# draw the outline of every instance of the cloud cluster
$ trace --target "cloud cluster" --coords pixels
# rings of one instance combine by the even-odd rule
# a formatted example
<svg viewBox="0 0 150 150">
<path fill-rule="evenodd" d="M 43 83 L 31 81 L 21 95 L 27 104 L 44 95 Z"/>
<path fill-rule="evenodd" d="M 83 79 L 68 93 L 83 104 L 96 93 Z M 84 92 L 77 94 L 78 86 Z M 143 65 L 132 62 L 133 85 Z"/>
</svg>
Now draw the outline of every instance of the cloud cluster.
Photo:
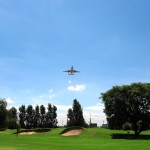
<svg viewBox="0 0 150 150">
<path fill-rule="evenodd" d="M 67 111 L 68 109 L 72 107 L 73 106 L 60 105 L 56 105 L 58 111 L 59 110 L 63 110 Z"/>
<path fill-rule="evenodd" d="M 48 99 L 46 100 L 51 99 L 52 99 L 57 95 L 54 94 L 52 89 L 50 89 L 47 93 L 43 94 L 42 94 L 38 97 L 41 99 Z"/>
<path fill-rule="evenodd" d="M 107 122 L 106 119 L 106 118 L 105 114 L 100 112 L 91 111 L 87 112 L 89 111 L 84 111 L 83 109 L 83 116 L 87 124 L 88 123 L 89 125 L 91 119 L 92 124 L 93 123 L 97 123 L 98 126 L 101 126 L 102 124 Z M 66 125 L 67 121 L 67 111 L 63 112 L 59 112 L 57 113 L 58 125 L 62 126 L 65 125 Z M 66 108 L 65 105 L 64 108 Z"/>
<path fill-rule="evenodd" d="M 104 104 L 100 103 L 96 104 L 95 106 L 91 106 L 84 108 L 87 110 L 96 111 L 100 111 L 101 109 L 101 112 L 104 108 Z"/>
<path fill-rule="evenodd" d="M 14 103 L 12 99 L 11 98 L 7 98 L 6 101 L 9 105 L 10 104 Z"/>
<path fill-rule="evenodd" d="M 71 80 L 69 80 L 68 83 L 71 84 Z"/>
<path fill-rule="evenodd" d="M 72 91 L 81 91 L 85 90 L 86 86 L 87 85 L 78 84 L 80 85 L 69 86 L 67 89 L 67 90 Z"/>
</svg>

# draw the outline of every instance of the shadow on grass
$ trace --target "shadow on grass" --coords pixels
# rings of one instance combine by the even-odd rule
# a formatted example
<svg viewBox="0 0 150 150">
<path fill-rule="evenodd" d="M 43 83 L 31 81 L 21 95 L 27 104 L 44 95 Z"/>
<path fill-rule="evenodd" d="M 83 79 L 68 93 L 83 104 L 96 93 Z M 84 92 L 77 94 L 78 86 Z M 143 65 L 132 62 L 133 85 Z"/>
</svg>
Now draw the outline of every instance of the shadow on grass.
<svg viewBox="0 0 150 150">
<path fill-rule="evenodd" d="M 113 134 L 111 135 L 112 139 L 126 139 L 129 140 L 127 139 L 132 140 L 150 140 L 150 135 L 142 135 L 136 136 L 133 134 Z"/>
</svg>

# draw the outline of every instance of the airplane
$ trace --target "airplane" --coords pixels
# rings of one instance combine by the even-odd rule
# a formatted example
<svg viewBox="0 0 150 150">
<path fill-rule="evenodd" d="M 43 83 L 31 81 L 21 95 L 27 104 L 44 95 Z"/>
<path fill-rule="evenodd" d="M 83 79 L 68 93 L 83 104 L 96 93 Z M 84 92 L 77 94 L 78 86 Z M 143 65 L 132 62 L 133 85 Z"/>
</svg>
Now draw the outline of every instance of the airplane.
<svg viewBox="0 0 150 150">
<path fill-rule="evenodd" d="M 62 71 L 64 72 L 68 72 L 68 75 L 73 75 L 77 72 L 81 72 L 80 71 L 74 70 L 72 65 L 70 70 Z"/>
</svg>

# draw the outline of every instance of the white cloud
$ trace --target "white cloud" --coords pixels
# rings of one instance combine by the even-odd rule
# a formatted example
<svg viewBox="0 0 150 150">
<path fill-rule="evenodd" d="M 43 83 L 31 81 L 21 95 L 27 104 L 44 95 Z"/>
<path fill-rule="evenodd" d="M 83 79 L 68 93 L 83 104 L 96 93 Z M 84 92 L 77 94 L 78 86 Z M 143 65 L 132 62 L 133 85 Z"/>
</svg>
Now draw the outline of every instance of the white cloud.
<svg viewBox="0 0 150 150">
<path fill-rule="evenodd" d="M 99 111 L 102 111 L 104 108 L 104 104 L 100 103 L 96 104 L 98 105 L 86 107 L 85 110 Z"/>
<path fill-rule="evenodd" d="M 48 98 L 51 99 L 55 97 L 55 94 L 51 95 L 49 95 Z"/>
<path fill-rule="evenodd" d="M 67 124 L 67 114 L 63 113 L 58 113 L 57 116 L 58 124 L 59 126 L 63 126 Z"/>
<path fill-rule="evenodd" d="M 72 106 L 60 105 L 56 105 L 58 111 L 59 110 L 69 110 L 67 109 L 72 108 Z"/>
<path fill-rule="evenodd" d="M 48 92 L 49 93 L 51 93 L 55 90 L 50 89 Z"/>
<path fill-rule="evenodd" d="M 13 102 L 14 101 L 10 98 L 7 98 L 6 101 L 8 104 L 12 104 Z"/>
<path fill-rule="evenodd" d="M 68 83 L 71 84 L 71 80 L 69 80 Z"/>
<path fill-rule="evenodd" d="M 87 123 L 89 124 L 90 122 L 90 118 L 92 123 L 97 123 L 98 126 L 101 126 L 102 124 L 107 122 L 106 119 L 106 118 L 105 114 L 92 113 L 91 115 L 89 114 L 85 114 L 83 113 L 84 118 Z"/>
<path fill-rule="evenodd" d="M 51 99 L 55 97 L 55 94 L 42 94 L 44 95 L 40 95 L 39 98 L 42 99 Z"/>
<path fill-rule="evenodd" d="M 67 89 L 67 90 L 74 91 L 81 91 L 85 90 L 86 85 L 84 85 L 80 84 L 80 85 L 69 86 Z"/>
<path fill-rule="evenodd" d="M 89 122 L 91 116 L 91 120 L 93 123 L 97 123 L 98 125 L 99 126 L 103 124 L 104 123 L 106 123 L 106 117 L 103 111 L 104 107 L 104 104 L 100 103 L 97 104 L 92 106 L 85 107 L 83 113 L 84 116 L 86 121 Z"/>
<path fill-rule="evenodd" d="M 37 99 L 42 100 L 46 100 L 53 99 L 56 95 L 52 92 L 55 92 L 51 89 L 47 91 L 47 92 L 40 95 L 39 95 Z"/>
<path fill-rule="evenodd" d="M 18 111 L 20 106 L 8 105 L 7 108 L 7 110 L 13 108 L 11 107 L 15 107 Z"/>
<path fill-rule="evenodd" d="M 106 123 L 106 118 L 105 114 L 93 113 L 89 114 L 91 113 L 87 113 L 83 111 L 83 116 L 87 124 L 88 123 L 89 125 L 90 121 L 90 117 L 91 118 L 91 122 L 93 123 L 97 123 L 98 126 L 100 126 L 104 123 Z M 67 112 L 63 112 L 65 113 L 57 113 L 58 126 L 59 125 L 61 126 L 66 125 L 67 121 Z"/>
</svg>

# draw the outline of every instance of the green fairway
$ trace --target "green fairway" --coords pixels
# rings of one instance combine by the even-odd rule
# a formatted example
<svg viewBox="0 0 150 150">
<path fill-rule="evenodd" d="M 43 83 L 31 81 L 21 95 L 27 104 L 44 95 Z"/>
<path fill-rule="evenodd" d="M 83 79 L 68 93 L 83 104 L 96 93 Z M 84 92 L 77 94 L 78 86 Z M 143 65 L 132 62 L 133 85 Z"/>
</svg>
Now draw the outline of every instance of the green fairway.
<svg viewBox="0 0 150 150">
<path fill-rule="evenodd" d="M 63 129 L 61 128 L 57 128 L 59 129 L 53 129 L 53 130 L 46 133 L 41 134 L 29 135 L 19 135 L 18 138 L 16 134 L 12 134 L 16 131 L 14 130 L 9 130 L 1 132 L 0 133 L 0 150 L 78 150 L 109 150 L 149 150 L 150 146 L 150 131 L 148 131 L 142 132 L 142 139 L 135 139 L 131 138 L 126 134 L 127 132 L 126 131 L 108 130 L 109 129 L 94 128 L 84 129 L 81 135 L 77 136 L 69 137 L 64 137 L 59 134 Z M 124 135 L 125 136 L 121 136 L 121 140 L 119 137 L 120 135 Z M 118 135 L 118 136 L 114 136 L 114 135 Z"/>
</svg>

